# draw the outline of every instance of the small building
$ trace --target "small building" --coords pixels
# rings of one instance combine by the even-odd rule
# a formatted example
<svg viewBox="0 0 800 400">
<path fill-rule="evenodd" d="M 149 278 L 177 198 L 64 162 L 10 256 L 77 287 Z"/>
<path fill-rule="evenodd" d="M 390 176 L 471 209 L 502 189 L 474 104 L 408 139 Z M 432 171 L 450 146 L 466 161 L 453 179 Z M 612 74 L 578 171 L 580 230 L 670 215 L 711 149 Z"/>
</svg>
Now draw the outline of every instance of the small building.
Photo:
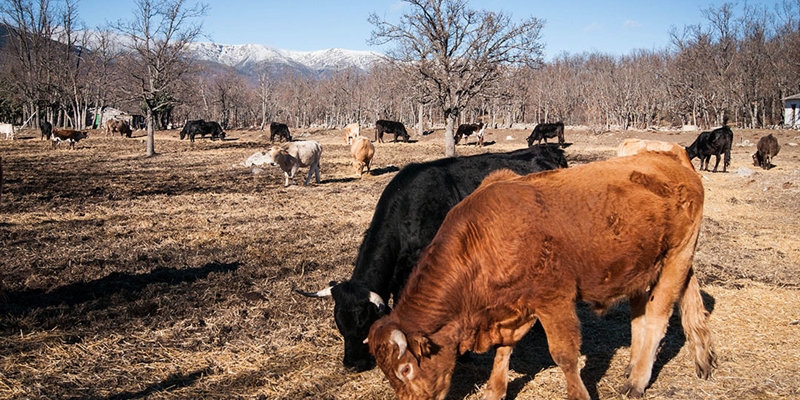
<svg viewBox="0 0 800 400">
<path fill-rule="evenodd" d="M 127 113 L 127 112 L 108 106 L 103 108 L 102 112 L 95 115 L 93 109 L 89 109 L 90 119 L 89 124 L 100 130 L 106 123 L 106 121 L 113 119 L 125 120 L 131 125 L 132 129 L 138 129 L 144 126 L 144 117 L 140 115 Z"/>
<path fill-rule="evenodd" d="M 795 95 L 786 97 L 782 99 L 785 103 L 784 118 L 784 128 L 800 128 L 800 94 Z"/>
</svg>

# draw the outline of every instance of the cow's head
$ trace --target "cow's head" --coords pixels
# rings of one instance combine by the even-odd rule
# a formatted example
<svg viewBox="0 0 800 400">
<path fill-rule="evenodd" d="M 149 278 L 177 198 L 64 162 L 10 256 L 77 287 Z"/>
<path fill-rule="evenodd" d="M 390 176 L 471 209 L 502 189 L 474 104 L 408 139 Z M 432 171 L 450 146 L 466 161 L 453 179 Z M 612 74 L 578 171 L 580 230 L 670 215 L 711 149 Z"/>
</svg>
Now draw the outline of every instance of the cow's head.
<svg viewBox="0 0 800 400">
<path fill-rule="evenodd" d="M 375 356 L 377 364 L 388 379 L 398 398 L 402 400 L 443 399 L 446 395 L 449 388 L 456 358 L 455 349 L 438 345 L 426 335 L 412 333 L 408 334 L 402 331 L 397 322 L 391 321 L 394 316 L 390 315 L 373 324 L 368 337 L 370 352 Z"/>
<path fill-rule="evenodd" d="M 372 324 L 386 314 L 388 310 L 381 296 L 362 285 L 348 281 L 337 284 L 331 281 L 331 286 L 316 293 L 297 292 L 310 297 L 325 297 L 332 296 L 335 302 L 334 309 L 334 318 L 338 329 L 344 339 L 345 344 L 343 362 L 344 366 L 360 372 L 370 369 L 375 366 L 375 360 L 370 354 L 368 345 L 364 343 Z"/>
</svg>

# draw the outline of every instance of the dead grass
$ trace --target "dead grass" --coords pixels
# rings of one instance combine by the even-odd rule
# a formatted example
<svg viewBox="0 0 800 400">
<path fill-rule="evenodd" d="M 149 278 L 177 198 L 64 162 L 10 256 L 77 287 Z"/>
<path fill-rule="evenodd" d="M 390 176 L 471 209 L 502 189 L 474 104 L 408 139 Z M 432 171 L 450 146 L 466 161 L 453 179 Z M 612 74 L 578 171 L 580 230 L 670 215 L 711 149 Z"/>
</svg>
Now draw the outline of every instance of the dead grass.
<svg viewBox="0 0 800 400">
<path fill-rule="evenodd" d="M 409 143 L 378 144 L 372 174 L 357 179 L 350 165 L 349 150 L 336 130 L 294 134 L 323 143 L 322 184 L 284 188 L 278 168 L 249 169 L 240 165 L 250 154 L 269 145 L 261 133 L 241 130 L 222 143 L 200 140 L 193 145 L 177 140 L 177 132 L 158 132 L 155 157 L 145 158 L 142 138 L 105 140 L 98 134 L 80 142 L 76 151 L 53 150 L 32 131 L 16 142 L 0 141 L 5 181 L 0 212 L 2 298 L 0 302 L 0 398 L 136 398 L 391 399 L 394 394 L 378 369 L 354 375 L 341 368 L 342 341 L 332 320 L 332 302 L 296 296 L 292 288 L 312 289 L 349 276 L 362 237 L 383 188 L 406 163 L 433 159 L 443 154 L 441 131 Z M 751 166 L 752 146 L 735 146 L 729 174 L 702 173 L 706 191 L 705 219 L 695 262 L 712 320 L 721 367 L 710 381 L 696 379 L 677 316 L 673 318 L 646 397 L 660 399 L 747 399 L 800 397 L 797 361 L 800 357 L 800 294 L 800 155 L 798 131 L 777 131 L 782 148 L 769 172 Z M 618 399 L 630 339 L 628 307 L 622 305 L 600 318 L 582 308 L 584 368 L 582 374 L 593 398 Z M 552 364 L 543 334 L 532 331 L 512 356 L 509 398 L 564 398 L 563 374 Z M 634 136 L 689 144 L 697 133 L 630 132 L 596 134 L 567 130 L 567 155 L 572 165 L 607 158 L 624 138 Z M 492 353 L 458 364 L 450 398 L 478 399 L 490 371 Z M 528 132 L 489 130 L 486 147 L 458 146 L 460 155 L 522 148 Z M 735 131 L 735 143 L 756 142 L 766 131 Z"/>
</svg>

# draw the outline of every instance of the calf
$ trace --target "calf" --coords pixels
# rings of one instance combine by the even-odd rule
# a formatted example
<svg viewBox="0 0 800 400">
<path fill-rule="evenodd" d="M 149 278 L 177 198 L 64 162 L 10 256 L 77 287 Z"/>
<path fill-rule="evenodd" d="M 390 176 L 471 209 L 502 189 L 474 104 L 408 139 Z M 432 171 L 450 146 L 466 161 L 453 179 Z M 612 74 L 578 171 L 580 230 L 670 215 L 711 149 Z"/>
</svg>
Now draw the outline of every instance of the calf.
<svg viewBox="0 0 800 400">
<path fill-rule="evenodd" d="M 47 121 L 48 120 L 42 119 L 39 124 L 41 135 L 40 140 L 50 140 L 52 133 L 52 124 Z"/>
<path fill-rule="evenodd" d="M 279 142 L 284 141 L 284 140 L 288 142 L 293 141 L 291 136 L 287 125 L 282 123 L 274 122 L 270 122 L 270 141 L 274 142 L 276 136 L 278 136 Z"/>
<path fill-rule="evenodd" d="M 389 310 L 385 306 L 392 296 L 396 305 L 400 297 L 400 292 L 424 247 L 430 243 L 449 210 L 475 189 L 490 172 L 502 168 L 509 168 L 518 173 L 528 173 L 568 167 L 562 150 L 548 147 L 535 147 L 504 153 L 489 153 L 471 156 L 445 158 L 423 163 L 412 163 L 400 170 L 384 189 L 376 206 L 372 220 L 360 246 L 351 277 L 342 283 L 332 282 L 331 286 L 314 293 L 298 292 L 304 295 L 315 297 L 333 297 L 335 323 L 344 339 L 343 366 L 360 371 L 374 367 L 374 361 L 364 341 L 371 325 Z"/>
<path fill-rule="evenodd" d="M 579 373 L 580 327 L 574 302 L 585 301 L 601 312 L 621 299 L 628 298 L 631 306 L 631 359 L 627 368 L 629 375 L 620 392 L 633 397 L 641 397 L 651 377 L 653 363 L 675 302 L 679 302 L 686 341 L 694 357 L 697 375 L 708 378 L 716 362 L 706 312 L 692 264 L 702 218 L 704 194 L 700 177 L 673 154 L 647 152 L 523 177 L 508 171 L 499 171 L 487 177 L 478 189 L 449 211 L 433 240 L 422 254 L 392 312 L 372 325 L 368 337 L 369 349 L 400 399 L 442 399 L 446 395 L 458 355 L 468 351 L 483 352 L 496 348 L 495 363 L 482 398 L 499 399 L 506 395 L 509 358 L 514 347 L 538 319 L 545 331 L 551 357 L 565 374 L 568 399 L 590 399 Z"/>
<path fill-rule="evenodd" d="M 557 137 L 560 146 L 564 146 L 564 123 L 560 121 L 555 123 L 541 123 L 535 126 L 530 136 L 526 140 L 529 147 L 533 146 L 533 142 L 537 140 L 539 145 L 543 139 L 546 145 L 548 137 L 549 138 Z"/>
<path fill-rule="evenodd" d="M 343 139 L 348 145 L 352 144 L 354 139 L 360 136 L 360 123 L 352 123 L 345 126 L 343 130 Z"/>
<path fill-rule="evenodd" d="M 52 131 L 52 145 L 54 150 L 63 141 L 69 142 L 70 149 L 75 149 L 75 144 L 80 140 L 88 137 L 88 132 L 71 129 L 54 128 Z"/>
<path fill-rule="evenodd" d="M 397 142 L 398 136 L 402 136 L 404 142 L 408 142 L 409 136 L 403 124 L 399 122 L 384 120 L 376 120 L 376 126 L 375 141 L 380 143 L 384 143 L 383 138 L 384 133 L 394 133 L 394 141 Z"/>
<path fill-rule="evenodd" d="M 770 134 L 761 138 L 757 144 L 757 152 L 752 155 L 753 161 L 755 166 L 759 166 L 765 169 L 770 169 L 772 166 L 771 161 L 774 156 L 778 154 L 780 147 L 776 138 L 770 133 Z"/>
<path fill-rule="evenodd" d="M 4 123 L 0 123 L 0 134 L 4 134 L 6 140 L 14 140 L 15 136 L 15 129 L 13 125 L 12 124 Z"/>
<path fill-rule="evenodd" d="M 476 145 L 482 148 L 483 144 L 483 136 L 485 128 L 482 122 L 477 124 L 460 124 L 454 137 L 455 144 L 458 144 L 463 137 L 465 141 L 465 144 L 468 144 L 468 137 L 472 134 L 476 134 Z"/>
<path fill-rule="evenodd" d="M 715 155 L 716 161 L 713 172 L 717 172 L 720 161 L 720 156 L 724 154 L 723 172 L 727 172 L 727 167 L 730 163 L 731 148 L 733 140 L 733 133 L 729 127 L 724 126 L 711 131 L 703 131 L 690 146 L 685 148 L 690 161 L 697 157 L 700 158 L 700 166 L 699 170 L 704 170 L 708 171 L 708 165 L 711 155 Z"/>
<path fill-rule="evenodd" d="M 290 181 L 295 185 L 294 175 L 300 167 L 310 167 L 304 185 L 308 185 L 313 173 L 315 175 L 316 183 L 320 184 L 320 163 L 322 148 L 318 142 L 314 141 L 299 141 L 297 142 L 291 142 L 284 148 L 277 146 L 273 146 L 266 154 L 270 163 L 279 166 L 285 175 L 285 187 L 290 186 Z"/>
<path fill-rule="evenodd" d="M 366 167 L 368 173 L 370 170 L 370 164 L 375 152 L 375 148 L 371 141 L 365 137 L 357 137 L 353 142 L 351 146 L 351 154 L 354 160 L 353 165 L 358 175 L 362 176 L 364 167 Z"/>
</svg>

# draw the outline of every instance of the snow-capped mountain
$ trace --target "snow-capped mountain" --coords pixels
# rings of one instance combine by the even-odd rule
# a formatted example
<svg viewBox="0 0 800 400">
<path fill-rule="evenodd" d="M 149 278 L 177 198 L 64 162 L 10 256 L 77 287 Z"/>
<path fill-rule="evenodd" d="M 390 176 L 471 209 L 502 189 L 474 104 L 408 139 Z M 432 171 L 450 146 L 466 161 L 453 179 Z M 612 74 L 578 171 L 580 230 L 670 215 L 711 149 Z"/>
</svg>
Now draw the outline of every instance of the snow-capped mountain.
<svg viewBox="0 0 800 400">
<path fill-rule="evenodd" d="M 232 67 L 241 73 L 250 74 L 264 66 L 269 70 L 274 71 L 293 69 L 305 74 L 324 74 L 352 67 L 365 71 L 376 61 L 380 58 L 380 54 L 374 52 L 346 50 L 337 48 L 310 52 L 288 51 L 255 44 L 229 45 L 204 42 L 198 42 L 190 44 L 190 50 L 198 60 L 223 64 Z"/>
</svg>

